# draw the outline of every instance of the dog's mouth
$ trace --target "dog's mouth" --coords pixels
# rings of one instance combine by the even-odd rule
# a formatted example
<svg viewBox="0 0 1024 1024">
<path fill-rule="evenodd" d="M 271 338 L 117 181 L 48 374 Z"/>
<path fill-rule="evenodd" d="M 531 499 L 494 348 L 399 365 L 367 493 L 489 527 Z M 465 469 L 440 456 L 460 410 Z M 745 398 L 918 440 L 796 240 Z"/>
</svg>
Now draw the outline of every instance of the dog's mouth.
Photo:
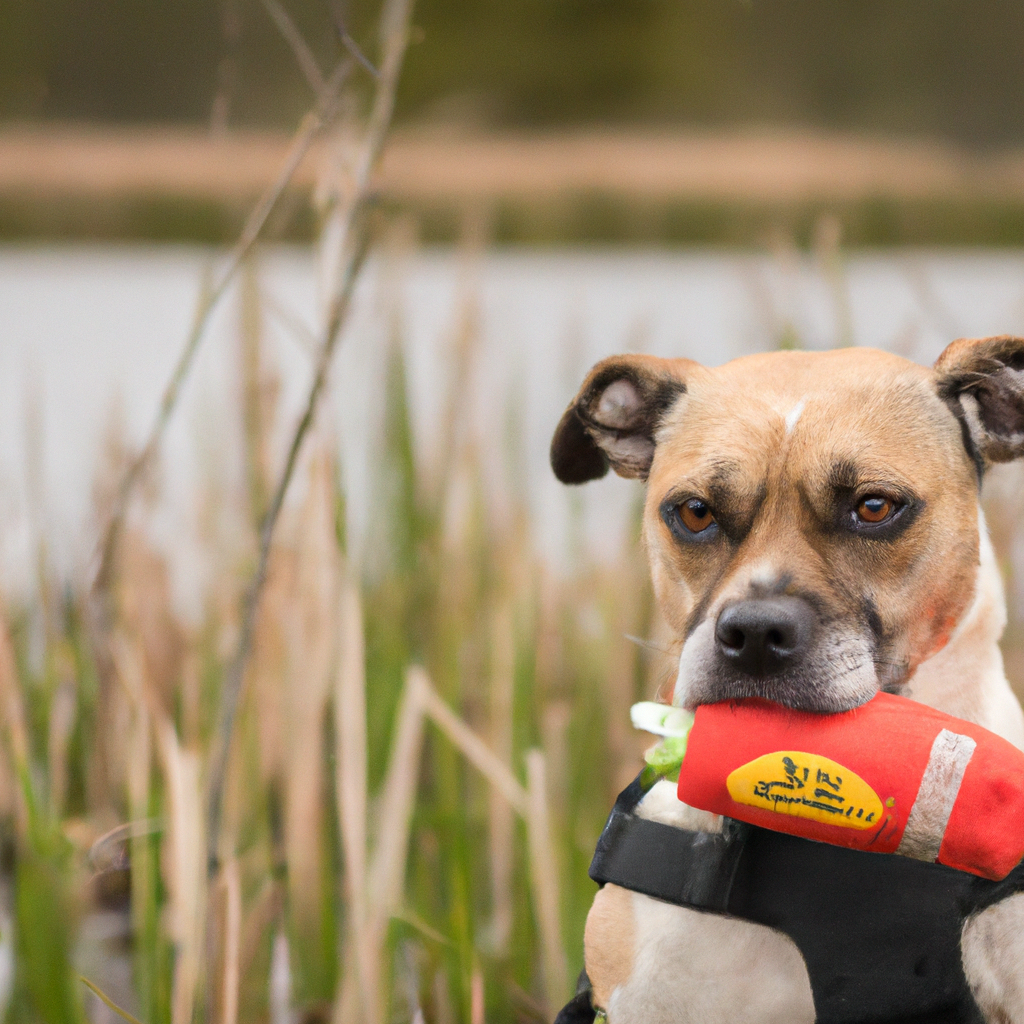
<svg viewBox="0 0 1024 1024">
<path fill-rule="evenodd" d="M 700 705 L 747 698 L 759 698 L 795 710 L 829 714 L 845 712 L 864 704 L 883 688 L 892 692 L 902 685 L 906 673 L 901 667 L 876 662 L 871 640 L 860 631 L 840 628 L 818 630 L 813 642 L 802 647 L 798 657 L 734 657 L 721 640 L 721 630 L 715 631 L 716 624 L 706 620 L 690 635 L 682 649 L 673 700 L 676 705 L 692 709 Z"/>
<path fill-rule="evenodd" d="M 859 686 L 854 690 L 835 687 L 831 681 L 807 678 L 802 675 L 787 674 L 782 676 L 759 679 L 719 679 L 711 686 L 693 693 L 684 705 L 689 708 L 732 700 L 758 698 L 793 710 L 827 714 L 836 714 L 851 710 L 867 702 L 879 691 L 878 686 Z"/>
</svg>

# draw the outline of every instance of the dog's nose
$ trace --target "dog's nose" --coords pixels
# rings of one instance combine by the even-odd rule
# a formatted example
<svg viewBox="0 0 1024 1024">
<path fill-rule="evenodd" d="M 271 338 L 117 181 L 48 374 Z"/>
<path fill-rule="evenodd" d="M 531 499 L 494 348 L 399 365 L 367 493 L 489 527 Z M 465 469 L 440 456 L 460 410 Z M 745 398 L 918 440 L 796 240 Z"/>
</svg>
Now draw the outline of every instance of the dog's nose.
<svg viewBox="0 0 1024 1024">
<path fill-rule="evenodd" d="M 800 658 L 809 644 L 814 625 L 814 613 L 809 603 L 801 598 L 782 596 L 773 598 L 743 600 L 727 605 L 719 614 L 715 633 L 718 650 L 730 665 L 749 675 L 763 677 L 781 672 L 794 665 Z"/>
</svg>

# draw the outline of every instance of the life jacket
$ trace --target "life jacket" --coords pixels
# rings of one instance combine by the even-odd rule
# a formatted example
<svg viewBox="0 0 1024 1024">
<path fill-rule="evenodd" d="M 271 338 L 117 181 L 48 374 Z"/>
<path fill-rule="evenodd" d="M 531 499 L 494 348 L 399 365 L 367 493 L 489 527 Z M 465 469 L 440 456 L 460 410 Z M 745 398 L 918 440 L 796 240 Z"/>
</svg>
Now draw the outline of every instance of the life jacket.
<svg viewBox="0 0 1024 1024">
<path fill-rule="evenodd" d="M 619 796 L 599 840 L 589 874 L 599 884 L 611 883 L 673 904 L 766 925 L 788 935 L 800 950 L 808 971 L 818 1024 L 984 1024 L 964 974 L 960 945 L 963 926 L 972 915 L 1024 889 L 1024 861 L 996 882 L 944 865 L 892 855 L 845 848 L 726 819 L 720 834 L 692 831 L 641 818 L 633 812 L 645 794 L 640 776 Z M 580 1024 L 594 1015 L 585 983 L 556 1020 L 556 1024 Z"/>
</svg>

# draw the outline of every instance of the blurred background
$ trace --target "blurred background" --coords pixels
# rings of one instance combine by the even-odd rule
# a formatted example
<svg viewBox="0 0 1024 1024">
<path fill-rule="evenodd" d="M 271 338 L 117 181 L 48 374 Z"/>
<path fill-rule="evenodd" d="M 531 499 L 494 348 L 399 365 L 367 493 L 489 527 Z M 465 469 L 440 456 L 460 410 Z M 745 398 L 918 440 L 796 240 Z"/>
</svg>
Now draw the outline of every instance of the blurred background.
<svg viewBox="0 0 1024 1024">
<path fill-rule="evenodd" d="M 757 350 L 871 345 L 929 364 L 957 336 L 1024 332 L 1024 8 L 1007 0 L 773 0 L 417 0 L 395 94 L 388 87 L 394 9 L 354 0 L 8 0 L 0 6 L 0 1017 L 13 1022 L 384 1022 L 549 1021 L 582 965 L 582 926 L 595 889 L 585 872 L 611 800 L 638 769 L 646 742 L 629 727 L 628 709 L 674 676 L 672 640 L 654 608 L 638 537 L 642 486 L 612 477 L 576 490 L 558 486 L 546 463 L 551 432 L 592 362 L 617 351 L 683 355 L 712 365 Z M 1024 479 L 1013 465 L 991 473 L 983 494 L 1010 601 L 1004 650 L 1012 685 L 1024 693 Z M 330 365 L 312 429 L 296 433 L 321 369 Z M 389 118 L 395 112 L 379 162 L 369 142 Z"/>
</svg>

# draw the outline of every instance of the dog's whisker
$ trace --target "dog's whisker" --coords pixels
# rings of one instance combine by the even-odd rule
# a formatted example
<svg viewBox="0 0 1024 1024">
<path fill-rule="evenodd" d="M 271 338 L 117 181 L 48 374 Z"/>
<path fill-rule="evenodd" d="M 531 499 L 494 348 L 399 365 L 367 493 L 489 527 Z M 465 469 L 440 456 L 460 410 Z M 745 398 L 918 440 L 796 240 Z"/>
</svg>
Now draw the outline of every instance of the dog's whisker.
<svg viewBox="0 0 1024 1024">
<path fill-rule="evenodd" d="M 624 638 L 642 648 L 654 651 L 665 655 L 674 657 L 676 652 L 652 640 L 639 637 L 631 634 L 625 633 Z"/>
</svg>

